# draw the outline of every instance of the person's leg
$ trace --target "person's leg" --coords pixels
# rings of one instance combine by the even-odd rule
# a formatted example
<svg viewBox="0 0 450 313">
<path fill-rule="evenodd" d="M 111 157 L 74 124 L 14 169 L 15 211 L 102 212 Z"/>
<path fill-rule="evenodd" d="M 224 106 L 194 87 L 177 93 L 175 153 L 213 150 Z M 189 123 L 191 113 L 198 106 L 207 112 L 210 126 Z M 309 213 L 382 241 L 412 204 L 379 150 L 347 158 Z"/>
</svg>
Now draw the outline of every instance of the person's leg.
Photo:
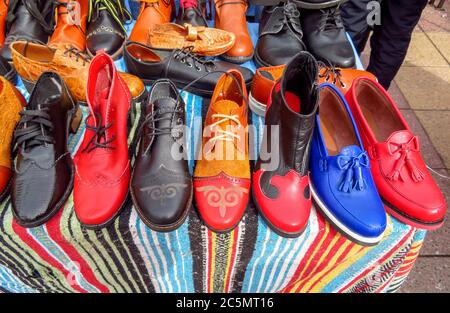
<svg viewBox="0 0 450 313">
<path fill-rule="evenodd" d="M 371 40 L 371 51 L 370 62 L 367 70 L 374 74 L 385 89 L 388 89 L 404 60 L 411 40 L 412 33 L 420 18 L 422 12 L 429 0 L 383 0 L 381 4 L 381 24 L 375 26 Z"/>
<path fill-rule="evenodd" d="M 349 1 L 341 5 L 341 14 L 344 24 L 345 28 L 347 32 L 350 36 L 359 54 L 363 51 L 370 33 L 371 28 L 367 22 L 367 17 L 370 12 L 367 7 L 368 3 L 374 0 L 349 0 Z"/>
</svg>

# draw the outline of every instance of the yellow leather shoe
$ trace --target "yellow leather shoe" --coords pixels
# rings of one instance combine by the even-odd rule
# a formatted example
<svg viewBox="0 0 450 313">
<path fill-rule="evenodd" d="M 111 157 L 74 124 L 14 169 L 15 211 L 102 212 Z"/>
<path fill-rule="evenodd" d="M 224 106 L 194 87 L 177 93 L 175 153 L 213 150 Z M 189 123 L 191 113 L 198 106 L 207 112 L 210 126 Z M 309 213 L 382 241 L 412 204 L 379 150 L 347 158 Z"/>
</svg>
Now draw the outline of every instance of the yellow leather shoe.
<svg viewBox="0 0 450 313">
<path fill-rule="evenodd" d="M 11 148 L 14 130 L 20 118 L 19 114 L 26 102 L 22 95 L 11 83 L 2 76 L 0 76 L 0 156 L 0 201 L 2 201 L 8 192 L 11 175 Z"/>
<path fill-rule="evenodd" d="M 43 72 L 52 71 L 58 73 L 64 80 L 74 98 L 78 101 L 84 103 L 86 102 L 86 84 L 88 76 L 88 71 L 91 58 L 68 44 L 61 44 L 54 47 L 50 47 L 46 45 L 22 41 L 16 41 L 11 44 L 11 49 L 14 66 L 22 79 L 27 90 L 31 92 L 35 83 Z M 141 79 L 133 75 L 126 73 L 119 73 L 129 87 L 134 102 L 143 100 L 145 96 L 145 87 Z"/>
</svg>

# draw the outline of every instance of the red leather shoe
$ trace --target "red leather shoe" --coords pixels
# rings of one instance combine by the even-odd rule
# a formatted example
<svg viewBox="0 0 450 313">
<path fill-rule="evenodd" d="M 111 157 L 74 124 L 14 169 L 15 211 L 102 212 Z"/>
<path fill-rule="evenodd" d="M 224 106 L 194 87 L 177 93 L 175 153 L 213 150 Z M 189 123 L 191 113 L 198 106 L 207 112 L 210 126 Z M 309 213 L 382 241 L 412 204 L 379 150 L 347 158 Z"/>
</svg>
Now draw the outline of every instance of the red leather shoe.
<svg viewBox="0 0 450 313">
<path fill-rule="evenodd" d="M 443 195 L 428 171 L 421 155 L 418 137 L 414 135 L 392 99 L 380 84 L 368 78 L 362 78 L 355 79 L 351 88 L 347 93 L 346 97 L 360 132 L 364 146 L 370 157 L 372 174 L 379 192 L 386 205 L 386 210 L 392 215 L 401 221 L 415 227 L 431 230 L 439 228 L 443 223 L 446 211 L 446 205 Z"/>
<path fill-rule="evenodd" d="M 196 162 L 194 177 L 194 193 L 200 215 L 207 226 L 214 231 L 221 232 L 227 232 L 236 227 L 243 215 L 248 203 L 250 192 L 250 170 L 247 128 L 248 124 L 247 95 L 245 81 L 241 73 L 236 70 L 231 70 L 228 74 L 224 74 L 217 83 L 205 121 L 202 149 L 202 158 Z"/>
<path fill-rule="evenodd" d="M 74 185 L 74 203 L 76 215 L 82 224 L 89 228 L 98 228 L 108 225 L 119 213 L 127 199 L 130 176 L 130 163 L 128 155 L 127 136 L 127 118 L 131 100 L 130 90 L 118 73 L 110 56 L 100 51 L 91 62 L 89 72 L 87 87 L 87 101 L 90 113 L 86 121 L 86 131 L 81 145 L 74 159 L 76 170 Z"/>
<path fill-rule="evenodd" d="M 315 124 L 315 116 L 318 106 L 318 97 L 317 80 L 318 70 L 317 63 L 313 56 L 307 52 L 299 52 L 286 66 L 280 80 L 275 86 L 268 104 L 265 119 L 265 129 L 259 158 L 252 178 L 254 203 L 270 227 L 279 234 L 286 237 L 297 237 L 301 235 L 307 226 L 311 210 L 311 197 L 308 166 L 310 145 Z"/>
</svg>

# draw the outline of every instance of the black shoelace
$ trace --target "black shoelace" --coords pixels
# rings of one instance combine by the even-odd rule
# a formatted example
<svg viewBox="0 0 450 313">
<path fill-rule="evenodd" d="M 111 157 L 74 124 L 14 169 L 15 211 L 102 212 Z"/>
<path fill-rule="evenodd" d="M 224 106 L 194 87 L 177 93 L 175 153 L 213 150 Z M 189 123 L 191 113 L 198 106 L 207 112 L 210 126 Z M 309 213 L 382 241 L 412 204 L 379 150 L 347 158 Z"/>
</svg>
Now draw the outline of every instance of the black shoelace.
<svg viewBox="0 0 450 313">
<path fill-rule="evenodd" d="M 94 134 L 88 142 L 86 146 L 82 151 L 83 152 L 89 153 L 98 148 L 105 149 L 114 149 L 116 148 L 110 145 L 115 139 L 114 134 L 110 139 L 106 140 L 106 132 L 113 124 L 111 121 L 108 125 L 103 125 L 102 116 L 94 111 L 94 113 L 96 120 L 96 125 L 93 126 L 88 124 L 88 120 L 92 118 L 92 113 L 87 117 L 86 124 L 86 129 L 90 130 L 94 132 Z"/>
<path fill-rule="evenodd" d="M 18 126 L 14 133 L 14 140 L 17 144 L 19 146 L 26 148 L 32 148 L 38 146 L 46 145 L 54 143 L 54 138 L 49 135 L 53 130 L 53 124 L 50 119 L 48 108 L 44 108 L 39 110 L 25 110 L 20 113 L 21 118 L 18 124 Z"/>
<path fill-rule="evenodd" d="M 182 49 L 177 49 L 173 55 L 173 58 L 177 60 L 189 67 L 195 67 L 196 70 L 200 72 L 203 68 L 206 72 L 210 72 L 215 69 L 215 64 L 212 60 L 201 57 L 197 55 L 192 52 L 193 47 L 187 47 Z"/>
<path fill-rule="evenodd" d="M 86 54 L 78 50 L 78 49 L 74 47 L 70 47 L 66 49 L 63 54 L 66 55 L 68 55 L 70 58 L 75 57 L 76 62 L 81 61 L 83 62 L 83 65 L 85 65 L 91 61 L 91 58 Z"/>
<path fill-rule="evenodd" d="M 332 82 L 332 84 L 336 85 L 336 83 L 339 83 L 341 87 L 345 88 L 346 86 L 344 82 L 342 82 L 341 77 L 342 79 L 342 74 L 341 69 L 334 66 L 333 66 L 331 62 L 327 65 L 323 62 L 319 61 L 318 63 L 319 67 L 319 75 L 320 78 L 324 78 L 327 82 Z M 320 72 L 321 69 L 325 69 L 323 73 L 320 73 L 321 71 Z"/>
<path fill-rule="evenodd" d="M 340 12 L 340 7 L 338 4 L 338 6 L 321 10 L 322 14 L 322 17 L 320 25 L 320 30 L 322 31 L 333 30 L 338 30 L 344 28 Z"/>
</svg>

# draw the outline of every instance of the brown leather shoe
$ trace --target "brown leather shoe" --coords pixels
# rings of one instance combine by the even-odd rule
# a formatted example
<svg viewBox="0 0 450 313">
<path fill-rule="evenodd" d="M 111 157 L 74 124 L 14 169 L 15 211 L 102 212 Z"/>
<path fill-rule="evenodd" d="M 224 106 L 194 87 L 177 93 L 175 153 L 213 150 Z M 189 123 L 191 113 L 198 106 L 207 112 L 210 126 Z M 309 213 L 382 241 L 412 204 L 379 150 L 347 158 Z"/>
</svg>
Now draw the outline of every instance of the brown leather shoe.
<svg viewBox="0 0 450 313">
<path fill-rule="evenodd" d="M 280 66 L 266 67 L 262 67 L 257 69 L 253 78 L 251 89 L 249 97 L 249 106 L 252 111 L 257 114 L 261 116 L 265 116 L 266 108 L 270 98 L 273 89 L 276 83 L 282 76 L 285 65 L 278 65 Z"/>
<path fill-rule="evenodd" d="M 248 31 L 246 20 L 246 13 L 248 5 L 246 0 L 215 0 L 215 27 L 221 29 L 234 33 L 236 37 L 236 42 L 232 49 L 222 56 L 225 59 L 230 62 L 237 63 L 242 63 L 252 59 L 254 50 L 252 41 Z"/>
<path fill-rule="evenodd" d="M 86 31 L 86 25 L 88 10 L 88 0 L 59 0 L 56 9 L 55 15 L 56 23 L 56 27 L 49 41 L 49 46 L 55 46 L 61 43 L 66 43 L 75 47 L 81 51 L 85 51 L 86 39 L 85 35 Z"/>
<path fill-rule="evenodd" d="M 226 52 L 232 48 L 235 43 L 235 34 L 220 29 L 203 27 L 204 26 L 197 27 L 187 24 L 183 26 L 171 23 L 157 25 L 149 31 L 148 45 L 153 48 L 162 49 L 181 49 L 189 47 L 193 47 L 191 52 L 205 56 L 217 56 Z"/>
<path fill-rule="evenodd" d="M 0 47 L 2 47 L 4 43 L 5 35 L 5 28 L 6 18 L 8 7 L 8 0 L 4 1 L 0 1 Z"/>
<path fill-rule="evenodd" d="M 139 42 L 143 44 L 147 44 L 149 30 L 153 28 L 155 25 L 169 23 L 173 19 L 174 15 L 175 7 L 172 0 L 141 0 L 141 5 L 140 12 L 129 38 L 130 41 L 134 41 Z"/>
<path fill-rule="evenodd" d="M 13 133 L 17 123 L 20 119 L 19 113 L 26 104 L 26 101 L 19 91 L 7 80 L 4 77 L 0 76 L 0 125 L 2 125 L 0 132 L 0 202 L 7 194 L 11 176 L 11 148 Z"/>
<path fill-rule="evenodd" d="M 18 41 L 11 44 L 12 57 L 14 66 L 21 77 L 26 88 L 31 91 L 39 77 L 43 72 L 48 71 L 56 72 L 61 75 L 70 90 L 73 97 L 78 101 L 86 103 L 86 84 L 88 76 L 88 70 L 91 59 L 85 54 L 67 44 L 59 44 L 56 48 L 34 43 L 29 43 L 22 41 Z M 131 93 L 132 97 L 135 102 L 140 101 L 145 97 L 145 87 L 141 79 L 133 75 L 126 73 L 119 73 L 127 84 Z"/>
<path fill-rule="evenodd" d="M 351 87 L 354 80 L 360 77 L 367 77 L 371 79 L 376 81 L 377 79 L 372 73 L 362 70 L 347 68 L 341 68 L 337 67 L 327 66 L 322 63 L 319 63 L 319 77 L 318 84 L 327 83 L 331 83 L 341 91 L 344 96 Z"/>
</svg>

